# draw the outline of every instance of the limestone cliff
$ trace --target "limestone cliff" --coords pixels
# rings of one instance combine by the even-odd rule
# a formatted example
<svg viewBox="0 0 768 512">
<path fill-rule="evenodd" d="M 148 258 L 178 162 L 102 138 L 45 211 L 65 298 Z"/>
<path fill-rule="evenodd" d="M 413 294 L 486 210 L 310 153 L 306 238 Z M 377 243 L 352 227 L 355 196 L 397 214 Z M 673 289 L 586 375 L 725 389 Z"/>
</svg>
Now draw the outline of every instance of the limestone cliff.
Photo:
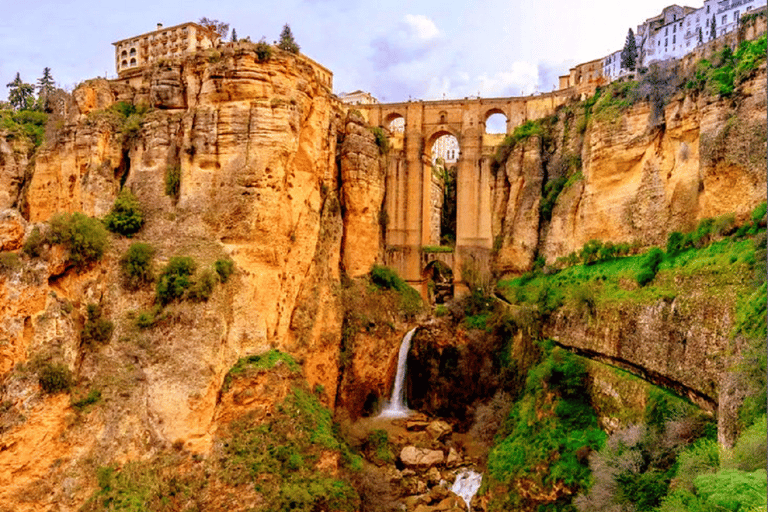
<svg viewBox="0 0 768 512">
<path fill-rule="evenodd" d="M 498 251 L 495 265 L 500 272 L 521 272 L 530 268 L 536 256 L 543 256 L 548 263 L 579 249 L 591 239 L 615 242 L 637 242 L 642 246 L 665 244 L 668 232 L 691 230 L 699 220 L 734 213 L 738 222 L 744 220 L 752 209 L 765 198 L 766 108 L 766 68 L 764 63 L 750 79 L 741 84 L 731 96 L 725 98 L 693 92 L 677 92 L 659 112 L 650 101 L 641 101 L 624 110 L 591 115 L 583 103 L 568 106 L 544 122 L 543 134 L 518 142 L 500 165 L 493 188 L 494 228 Z M 551 195 L 556 199 L 547 214 L 542 214 L 542 204 L 555 181 L 571 175 L 562 188 Z"/>
<path fill-rule="evenodd" d="M 133 240 L 114 236 L 103 260 L 82 272 L 70 267 L 60 246 L 44 246 L 39 258 L 22 257 L 18 267 L 6 267 L 0 276 L 1 315 L 0 374 L 3 378 L 0 465 L 0 510 L 76 509 L 93 487 L 94 466 L 151 456 L 172 442 L 194 452 L 208 453 L 219 426 L 217 407 L 225 374 L 240 357 L 277 348 L 297 356 L 308 382 L 322 391 L 324 402 L 334 406 L 343 312 L 337 290 L 344 265 L 355 275 L 366 273 L 379 254 L 378 215 L 383 193 L 378 150 L 369 131 L 357 120 L 346 121 L 346 112 L 304 58 L 279 51 L 264 63 L 247 44 L 149 68 L 138 83 L 92 80 L 77 88 L 62 109 L 63 121 L 31 162 L 18 146 L 0 136 L 0 173 L 4 178 L 0 207 L 20 206 L 23 212 L 4 210 L 0 241 L 3 250 L 15 250 L 57 212 L 81 212 L 98 218 L 108 213 L 120 188 L 130 189 L 142 205 L 146 224 Z M 134 240 L 154 246 L 156 269 L 174 255 L 192 256 L 201 269 L 224 257 L 234 260 L 236 272 L 207 302 L 169 305 L 162 319 L 149 329 L 136 328 L 136 315 L 153 307 L 152 287 L 134 290 L 123 285 L 118 260 Z M 34 369 L 45 363 L 64 364 L 75 377 L 77 394 L 99 389 L 104 405 L 88 416 L 72 410 L 69 396 L 40 394 Z M 89 347 L 79 341 L 88 303 L 101 304 L 104 315 L 116 324 L 108 345 Z M 176 178 L 178 189 L 168 186 Z"/>
</svg>

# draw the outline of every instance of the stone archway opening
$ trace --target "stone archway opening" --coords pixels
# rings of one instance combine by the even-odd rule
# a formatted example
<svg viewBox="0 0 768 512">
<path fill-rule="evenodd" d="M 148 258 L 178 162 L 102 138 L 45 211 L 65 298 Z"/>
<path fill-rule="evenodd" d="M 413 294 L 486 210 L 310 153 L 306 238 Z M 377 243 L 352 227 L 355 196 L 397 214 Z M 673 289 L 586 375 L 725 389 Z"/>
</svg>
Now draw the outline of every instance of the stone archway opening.
<svg viewBox="0 0 768 512">
<path fill-rule="evenodd" d="M 430 303 L 437 304 L 443 304 L 451 300 L 454 294 L 453 279 L 453 272 L 450 266 L 439 260 L 434 260 L 427 264 L 422 274 L 423 279 L 426 279 L 429 298 Z"/>
<path fill-rule="evenodd" d="M 485 133 L 490 135 L 507 134 L 507 124 L 508 120 L 506 115 L 499 110 L 492 110 L 487 115 L 485 123 Z"/>
<path fill-rule="evenodd" d="M 446 132 L 435 134 L 430 149 L 430 158 L 432 170 L 431 211 L 430 228 L 431 226 L 430 240 L 433 245 L 454 247 L 456 241 L 457 193 L 457 179 L 458 161 L 460 157 L 460 148 L 458 139 L 452 134 Z"/>
<path fill-rule="evenodd" d="M 385 125 L 389 131 L 393 135 L 400 134 L 404 134 L 405 124 L 405 119 L 402 115 L 398 114 L 390 114 L 385 121 Z"/>
</svg>

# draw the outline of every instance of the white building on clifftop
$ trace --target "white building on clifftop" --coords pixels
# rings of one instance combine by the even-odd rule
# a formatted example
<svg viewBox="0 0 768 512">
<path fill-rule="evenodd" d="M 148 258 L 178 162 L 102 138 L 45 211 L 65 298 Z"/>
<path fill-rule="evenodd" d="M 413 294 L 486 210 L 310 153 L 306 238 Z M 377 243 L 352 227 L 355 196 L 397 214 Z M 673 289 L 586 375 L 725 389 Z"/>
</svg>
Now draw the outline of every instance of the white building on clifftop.
<svg viewBox="0 0 768 512">
<path fill-rule="evenodd" d="M 218 34 L 214 31 L 196 23 L 190 22 L 166 28 L 159 22 L 155 31 L 115 42 L 115 64 L 119 77 L 144 67 L 162 59 L 169 59 L 215 46 L 219 38 Z"/>
</svg>

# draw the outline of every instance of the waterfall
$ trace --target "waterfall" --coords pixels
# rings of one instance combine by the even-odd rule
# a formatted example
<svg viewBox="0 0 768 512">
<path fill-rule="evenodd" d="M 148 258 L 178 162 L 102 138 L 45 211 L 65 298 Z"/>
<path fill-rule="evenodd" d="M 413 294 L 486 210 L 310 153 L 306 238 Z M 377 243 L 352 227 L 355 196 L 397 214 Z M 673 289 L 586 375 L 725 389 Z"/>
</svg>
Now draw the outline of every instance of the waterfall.
<svg viewBox="0 0 768 512">
<path fill-rule="evenodd" d="M 476 472 L 470 469 L 465 469 L 456 475 L 456 479 L 451 489 L 453 493 L 461 497 L 465 502 L 468 508 L 469 512 L 471 512 L 471 501 L 482 483 L 482 474 Z"/>
<path fill-rule="evenodd" d="M 405 391 L 404 387 L 406 372 L 407 357 L 410 348 L 411 340 L 417 328 L 414 328 L 405 335 L 400 346 L 398 358 L 398 363 L 394 386 L 391 399 L 380 412 L 379 417 L 392 418 L 399 418 L 408 416 L 411 412 L 407 407 L 405 403 Z"/>
</svg>

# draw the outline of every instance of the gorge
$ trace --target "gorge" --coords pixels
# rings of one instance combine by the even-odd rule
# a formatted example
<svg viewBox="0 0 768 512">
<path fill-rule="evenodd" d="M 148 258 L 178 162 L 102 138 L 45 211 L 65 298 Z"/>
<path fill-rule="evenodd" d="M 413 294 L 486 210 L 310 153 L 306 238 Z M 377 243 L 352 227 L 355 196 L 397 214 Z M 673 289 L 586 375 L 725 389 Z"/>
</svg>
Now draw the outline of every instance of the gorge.
<svg viewBox="0 0 768 512">
<path fill-rule="evenodd" d="M 279 50 L 264 61 L 248 42 L 151 66 L 137 84 L 96 79 L 58 96 L 39 148 L 15 126 L 0 130 L 0 510 L 397 510 L 465 510 L 449 484 L 467 467 L 484 470 L 483 484 L 471 510 L 598 510 L 596 491 L 616 484 L 589 474 L 598 460 L 608 476 L 624 445 L 643 468 L 624 480 L 660 489 L 648 501 L 648 511 L 664 505 L 672 481 L 700 500 L 707 482 L 694 484 L 676 473 L 678 455 L 707 441 L 733 452 L 732 461 L 710 471 L 741 471 L 739 478 L 752 478 L 757 470 L 741 454 L 745 436 L 766 414 L 759 401 L 761 359 L 753 349 L 765 330 L 766 63 L 764 35 L 739 57 L 720 48 L 710 58 L 716 71 L 731 66 L 732 94 L 712 92 L 719 74 L 692 68 L 688 82 L 658 68 L 635 81 L 614 83 L 585 98 L 564 94 L 559 102 L 509 115 L 508 137 L 489 146 L 478 128 L 500 105 L 433 105 L 422 102 L 356 109 L 343 105 L 303 59 Z M 456 210 L 473 214 L 458 218 L 456 247 L 443 253 L 424 250 L 431 220 L 432 163 L 425 158 L 435 134 L 465 133 L 458 168 Z M 455 298 L 431 305 L 426 265 L 437 259 L 452 270 Z M 140 229 L 125 235 L 90 221 L 117 216 L 122 190 L 141 213 Z M 388 116 L 400 107 L 408 114 L 403 135 L 387 132 Z M 380 407 L 391 395 L 396 417 L 375 423 Z"/>
</svg>

